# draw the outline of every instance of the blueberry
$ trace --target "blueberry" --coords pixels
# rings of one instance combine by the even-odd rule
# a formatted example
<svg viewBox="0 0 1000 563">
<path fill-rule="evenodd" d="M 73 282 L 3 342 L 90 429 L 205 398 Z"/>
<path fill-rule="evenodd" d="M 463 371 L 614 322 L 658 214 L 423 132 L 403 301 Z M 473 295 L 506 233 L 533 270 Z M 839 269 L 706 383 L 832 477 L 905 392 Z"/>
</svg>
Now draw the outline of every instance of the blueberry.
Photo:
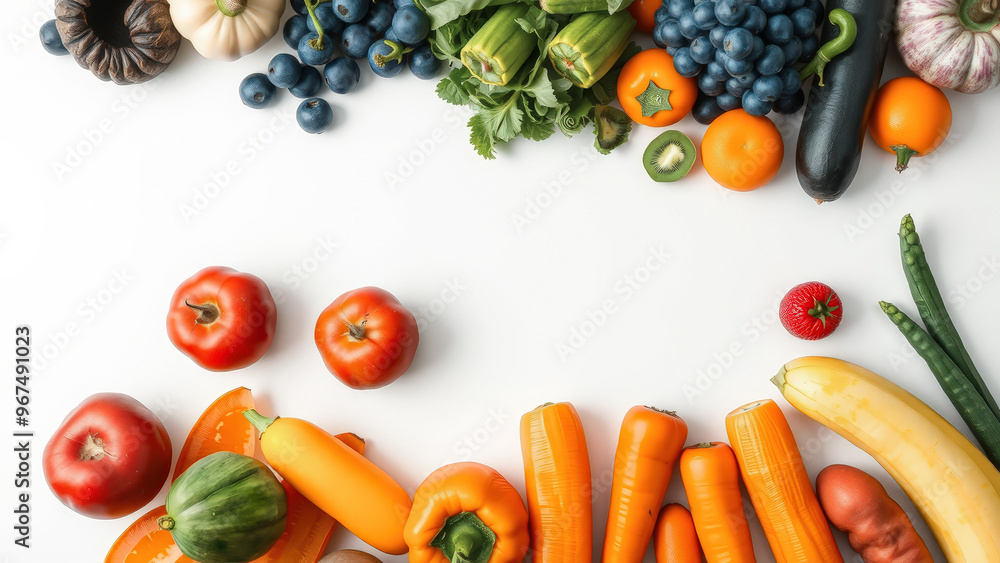
<svg viewBox="0 0 1000 563">
<path fill-rule="evenodd" d="M 746 7 L 743 0 L 716 0 L 715 9 L 715 15 L 718 22 L 723 25 L 728 26 L 738 26 L 746 14 Z"/>
<path fill-rule="evenodd" d="M 699 96 L 692 110 L 692 116 L 697 122 L 704 125 L 708 125 L 725 111 L 717 104 L 716 98 L 706 95 L 699 95 Z"/>
<path fill-rule="evenodd" d="M 741 83 L 735 76 L 725 82 L 725 92 L 736 98 L 740 98 L 750 87 Z"/>
<path fill-rule="evenodd" d="M 753 91 L 757 97 L 766 102 L 774 102 L 782 95 L 783 83 L 780 77 L 772 75 L 761 77 L 753 83 Z"/>
<path fill-rule="evenodd" d="M 326 36 L 320 49 L 313 47 L 313 42 L 318 39 L 318 35 L 314 32 L 310 32 L 301 38 L 297 48 L 297 51 L 300 61 L 304 64 L 316 66 L 322 65 L 329 61 L 333 56 L 335 43 L 333 39 Z"/>
<path fill-rule="evenodd" d="M 689 40 L 692 40 L 702 34 L 702 30 L 699 29 L 692 13 L 691 12 L 687 12 L 679 18 L 679 29 L 683 37 Z"/>
<path fill-rule="evenodd" d="M 695 77 L 701 70 L 702 66 L 692 59 L 689 48 L 683 47 L 677 50 L 673 57 L 673 61 L 674 67 L 678 74 L 685 77 Z"/>
<path fill-rule="evenodd" d="M 433 54 L 430 45 L 422 45 L 410 53 L 408 62 L 411 72 L 420 79 L 428 80 L 436 77 L 442 62 Z"/>
<path fill-rule="evenodd" d="M 395 33 L 404 43 L 412 45 L 418 44 L 426 38 L 429 32 L 429 20 L 426 14 L 415 6 L 409 6 L 398 10 L 393 16 L 391 27 L 394 29 Z"/>
<path fill-rule="evenodd" d="M 722 49 L 725 35 L 733 28 L 725 25 L 718 25 L 711 30 L 710 31 L 708 36 L 711 44 L 718 49 Z"/>
<path fill-rule="evenodd" d="M 782 80 L 782 96 L 787 96 L 801 89 L 801 81 L 797 72 L 790 67 L 786 67 L 778 73 L 778 77 Z"/>
<path fill-rule="evenodd" d="M 244 104 L 252 108 L 257 109 L 267 107 L 272 101 L 276 95 L 277 89 L 270 81 L 266 75 L 262 73 L 254 73 L 244 78 L 239 85 L 239 95 Z"/>
<path fill-rule="evenodd" d="M 332 9 L 336 16 L 346 23 L 356 23 L 361 21 L 366 15 L 369 9 L 371 0 L 332 0 Z"/>
<path fill-rule="evenodd" d="M 748 73 L 753 70 L 753 63 L 746 59 L 741 60 L 729 58 L 724 65 L 727 72 L 734 77 L 740 76 Z"/>
<path fill-rule="evenodd" d="M 298 59 L 294 56 L 286 53 L 280 53 L 272 58 L 268 65 L 267 74 L 269 79 L 276 87 L 283 88 L 289 88 L 297 83 L 301 72 L 301 66 Z"/>
<path fill-rule="evenodd" d="M 716 96 L 725 91 L 725 82 L 721 82 L 714 79 L 707 73 L 701 73 L 698 77 L 698 87 L 701 92 L 709 96 Z"/>
<path fill-rule="evenodd" d="M 730 111 L 741 107 L 741 99 L 725 92 L 716 97 L 716 104 L 724 111 Z"/>
<path fill-rule="evenodd" d="M 793 25 L 791 20 L 786 14 L 776 14 L 769 17 L 762 35 L 765 39 L 774 44 L 784 45 L 790 40 L 793 35 Z"/>
<path fill-rule="evenodd" d="M 382 77 L 391 77 L 396 75 L 403 69 L 403 58 L 401 52 L 401 47 L 397 45 L 392 46 L 383 39 L 373 42 L 368 50 L 367 56 L 370 67 L 375 74 Z M 395 53 L 395 57 L 391 59 L 386 59 Z"/>
<path fill-rule="evenodd" d="M 670 17 L 666 7 L 662 4 L 654 13 L 654 23 L 658 24 L 659 23 Z"/>
<path fill-rule="evenodd" d="M 774 75 L 780 72 L 784 66 L 785 62 L 785 56 L 782 47 L 773 44 L 765 46 L 763 55 L 756 61 L 756 69 L 759 74 L 765 76 Z"/>
<path fill-rule="evenodd" d="M 320 98 L 310 98 L 303 101 L 298 107 L 296 113 L 296 119 L 301 128 L 308 133 L 318 134 L 323 132 L 332 123 L 333 115 L 330 105 L 324 100 Z"/>
<path fill-rule="evenodd" d="M 726 34 L 723 44 L 723 49 L 728 57 L 732 59 L 739 60 L 743 59 L 749 56 L 753 49 L 754 38 L 750 31 L 744 28 L 734 28 Z"/>
<path fill-rule="evenodd" d="M 797 112 L 804 104 L 804 92 L 800 89 L 791 94 L 783 96 L 776 101 L 773 105 L 773 109 L 778 112 L 784 114 L 791 114 Z"/>
<path fill-rule="evenodd" d="M 40 27 L 39 33 L 40 39 L 44 49 L 50 54 L 60 56 L 69 54 L 63 43 L 56 27 L 56 20 L 53 19 L 46 22 Z"/>
<path fill-rule="evenodd" d="M 802 53 L 799 58 L 799 62 L 809 62 L 816 54 L 819 48 L 819 43 L 818 38 L 814 35 L 802 39 Z"/>
<path fill-rule="evenodd" d="M 762 100 L 755 94 L 753 89 L 750 89 L 745 92 L 741 98 L 742 107 L 748 114 L 756 116 L 763 116 L 770 112 L 772 108 L 772 102 Z"/>
<path fill-rule="evenodd" d="M 679 47 L 683 46 L 687 43 L 687 39 L 682 35 L 680 27 L 679 21 L 672 18 L 668 18 L 657 27 L 660 29 L 659 35 L 661 40 L 667 46 Z"/>
<path fill-rule="evenodd" d="M 695 62 L 703 65 L 708 63 L 714 61 L 714 54 L 716 50 L 711 44 L 707 36 L 701 36 L 696 38 L 691 43 L 689 47 L 690 55 Z"/>
<path fill-rule="evenodd" d="M 715 13 L 715 1 L 709 0 L 695 6 L 692 13 L 696 24 L 699 29 L 703 31 L 707 31 L 713 28 L 718 22 Z"/>
<path fill-rule="evenodd" d="M 332 91 L 339 94 L 346 94 L 357 87 L 360 76 L 360 69 L 356 62 L 351 58 L 342 56 L 334 59 L 324 68 L 324 77 L 327 84 Z"/>
<path fill-rule="evenodd" d="M 731 78 L 736 81 L 744 90 L 752 87 L 754 83 L 759 77 L 760 75 L 754 71 L 751 71 L 745 74 Z"/>
<path fill-rule="evenodd" d="M 805 7 L 806 7 L 813 11 L 816 16 L 815 21 L 819 22 L 825 18 L 826 12 L 825 8 L 821 0 L 806 0 Z"/>
<path fill-rule="evenodd" d="M 304 0 L 290 0 L 291 7 L 296 14 L 303 15 L 308 15 L 308 10 L 305 4 Z"/>
<path fill-rule="evenodd" d="M 689 12 L 693 9 L 694 5 L 692 0 L 665 0 L 664 5 L 665 5 L 669 16 L 679 20 L 683 14 Z"/>
<path fill-rule="evenodd" d="M 755 61 L 763 54 L 765 45 L 763 40 L 758 36 L 754 36 L 753 43 L 753 48 L 750 54 L 747 58 L 748 60 Z"/>
<path fill-rule="evenodd" d="M 289 18 L 285 23 L 283 27 L 283 38 L 287 45 L 293 49 L 297 49 L 299 42 L 303 36 L 309 33 L 307 22 L 307 16 L 300 15 L 296 15 Z"/>
<path fill-rule="evenodd" d="M 391 3 L 387 1 L 374 3 L 369 9 L 363 21 L 363 23 L 373 30 L 378 37 L 383 34 L 390 28 L 395 10 Z"/>
<path fill-rule="evenodd" d="M 791 64 L 798 60 L 802 53 L 803 45 L 801 39 L 793 36 L 782 48 L 784 53 L 784 58 L 787 64 Z"/>
<path fill-rule="evenodd" d="M 797 37 L 801 38 L 806 37 L 815 33 L 816 27 L 816 21 L 815 14 L 811 9 L 804 7 L 800 7 L 793 11 L 789 16 L 793 25 L 793 34 Z"/>
<path fill-rule="evenodd" d="M 739 26 L 747 29 L 751 34 L 758 34 L 762 32 L 765 27 L 767 20 L 767 16 L 762 9 L 757 6 L 747 6 L 746 11 L 746 16 Z"/>
<path fill-rule="evenodd" d="M 289 88 L 289 92 L 294 96 L 298 98 L 308 98 L 316 95 L 320 90 L 322 83 L 322 78 L 318 69 L 312 66 L 302 65 L 299 79 L 293 86 Z"/>
<path fill-rule="evenodd" d="M 759 6 L 766 14 L 778 14 L 784 12 L 787 6 L 787 0 L 759 0 Z"/>
<path fill-rule="evenodd" d="M 706 64 L 705 73 L 717 82 L 723 82 L 729 78 L 730 76 L 723 65 L 714 60 Z"/>
<path fill-rule="evenodd" d="M 368 27 L 360 23 L 356 23 L 348 26 L 344 31 L 342 36 L 341 45 L 343 50 L 346 55 L 352 58 L 357 59 L 366 58 L 369 49 L 376 39 L 374 32 Z"/>
<path fill-rule="evenodd" d="M 397 11 L 406 6 L 411 6 L 415 5 L 413 0 L 392 0 L 393 6 Z"/>
</svg>

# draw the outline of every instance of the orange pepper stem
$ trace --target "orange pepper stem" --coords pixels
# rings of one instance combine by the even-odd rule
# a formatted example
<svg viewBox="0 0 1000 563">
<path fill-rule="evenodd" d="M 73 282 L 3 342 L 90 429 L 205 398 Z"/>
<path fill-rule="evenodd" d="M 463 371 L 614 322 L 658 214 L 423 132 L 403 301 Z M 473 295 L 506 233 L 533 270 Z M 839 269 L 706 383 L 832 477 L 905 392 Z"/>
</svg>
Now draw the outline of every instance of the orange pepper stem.
<svg viewBox="0 0 1000 563">
<path fill-rule="evenodd" d="M 486 563 L 491 556 L 496 539 L 496 535 L 475 513 L 466 511 L 449 517 L 440 531 L 430 543 L 431 546 L 440 549 L 451 563 Z"/>
<path fill-rule="evenodd" d="M 268 418 L 261 415 L 254 409 L 249 409 L 243 412 L 243 416 L 257 429 L 260 434 L 264 434 L 265 430 L 278 418 Z"/>
<path fill-rule="evenodd" d="M 897 172 L 901 172 L 907 168 L 908 162 L 911 157 L 918 154 L 916 151 L 903 144 L 898 145 L 893 145 L 890 147 L 897 156 L 897 163 L 895 169 Z"/>
</svg>

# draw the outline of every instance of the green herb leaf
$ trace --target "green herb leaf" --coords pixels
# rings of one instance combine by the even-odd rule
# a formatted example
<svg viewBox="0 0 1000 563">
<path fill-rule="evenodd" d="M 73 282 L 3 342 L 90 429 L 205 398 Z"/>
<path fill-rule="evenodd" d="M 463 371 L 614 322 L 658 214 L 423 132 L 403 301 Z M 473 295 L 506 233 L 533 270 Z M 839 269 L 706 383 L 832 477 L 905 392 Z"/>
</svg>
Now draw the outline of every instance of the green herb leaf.
<svg viewBox="0 0 1000 563">
<path fill-rule="evenodd" d="M 489 134 L 483 118 L 480 113 L 470 117 L 469 124 L 471 130 L 470 137 L 470 141 L 476 150 L 483 158 L 491 160 L 495 159 L 494 144 L 494 140 Z"/>
<path fill-rule="evenodd" d="M 509 3 L 520 2 L 530 3 L 527 0 L 420 0 L 420 6 L 428 16 L 431 30 L 435 30 L 448 23 L 456 20 L 474 11 L 482 10 L 488 7 L 494 7 Z"/>
<path fill-rule="evenodd" d="M 442 79 L 437 86 L 436 91 L 439 97 L 449 103 L 456 105 L 467 105 L 471 99 L 461 85 L 464 81 L 462 74 L 463 68 L 451 70 L 448 76 Z"/>
</svg>

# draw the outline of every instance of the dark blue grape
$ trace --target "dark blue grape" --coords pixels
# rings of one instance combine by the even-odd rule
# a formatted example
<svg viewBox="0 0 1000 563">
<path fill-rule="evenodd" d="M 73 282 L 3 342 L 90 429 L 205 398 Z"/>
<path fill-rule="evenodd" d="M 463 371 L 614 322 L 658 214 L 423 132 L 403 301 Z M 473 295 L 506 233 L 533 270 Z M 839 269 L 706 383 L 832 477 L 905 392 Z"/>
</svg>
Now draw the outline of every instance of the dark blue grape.
<svg viewBox="0 0 1000 563">
<path fill-rule="evenodd" d="M 283 27 L 283 38 L 287 45 L 296 50 L 299 42 L 303 36 L 309 33 L 307 22 L 308 16 L 296 15 L 289 18 L 285 23 Z"/>
<path fill-rule="evenodd" d="M 395 10 L 391 2 L 387 1 L 383 1 L 372 4 L 362 22 L 373 30 L 377 36 L 381 36 L 390 27 Z"/>
<path fill-rule="evenodd" d="M 810 8 L 800 7 L 793 11 L 789 16 L 793 25 L 793 33 L 796 37 L 803 38 L 813 34 L 816 29 L 816 20 L 814 12 Z"/>
<path fill-rule="evenodd" d="M 675 70 L 682 76 L 689 77 L 694 77 L 701 71 L 702 65 L 698 64 L 691 56 L 690 50 L 686 47 L 681 47 L 673 54 L 673 62 Z"/>
<path fill-rule="evenodd" d="M 749 90 L 751 86 L 742 84 L 735 76 L 726 81 L 725 85 L 725 89 L 728 94 L 739 99 L 747 90 Z"/>
<path fill-rule="evenodd" d="M 669 56 L 673 57 L 674 56 L 679 48 L 680 47 L 668 46 L 665 49 L 665 50 Z"/>
<path fill-rule="evenodd" d="M 721 25 L 730 26 L 736 26 L 741 23 L 746 14 L 746 7 L 743 0 L 716 0 L 715 9 L 715 14 L 716 18 Z"/>
<path fill-rule="evenodd" d="M 718 49 L 715 53 L 715 62 L 724 67 L 726 63 L 730 58 L 726 55 L 724 49 Z"/>
<path fill-rule="evenodd" d="M 750 31 L 744 28 L 734 28 L 726 34 L 723 44 L 723 50 L 730 59 L 741 60 L 749 56 L 753 49 L 753 36 Z"/>
<path fill-rule="evenodd" d="M 748 114 L 756 116 L 763 116 L 770 112 L 772 108 L 772 102 L 762 100 L 755 94 L 753 89 L 749 89 L 742 95 L 741 100 L 743 108 Z"/>
<path fill-rule="evenodd" d="M 244 78 L 239 85 L 239 95 L 244 104 L 251 108 L 258 109 L 263 108 L 270 104 L 276 95 L 277 89 L 264 73 L 254 73 Z"/>
<path fill-rule="evenodd" d="M 666 48 L 668 45 L 664 39 L 662 34 L 665 29 L 661 22 L 657 24 L 655 24 L 651 35 L 653 41 L 656 46 L 660 48 Z"/>
<path fill-rule="evenodd" d="M 803 44 L 801 39 L 793 36 L 782 48 L 784 53 L 784 57 L 787 64 L 792 64 L 798 60 L 802 53 Z"/>
<path fill-rule="evenodd" d="M 295 85 L 300 78 L 302 66 L 296 57 L 287 53 L 279 53 L 273 57 L 269 63 L 267 73 L 269 79 L 277 88 L 289 88 Z"/>
<path fill-rule="evenodd" d="M 689 40 L 692 40 L 702 34 L 702 30 L 700 30 L 694 18 L 693 14 L 690 11 L 683 14 L 679 19 L 679 28 L 683 37 Z"/>
<path fill-rule="evenodd" d="M 689 12 L 693 9 L 694 5 L 692 0 L 666 0 L 663 5 L 665 6 L 669 16 L 675 19 L 680 19 L 682 15 Z"/>
<path fill-rule="evenodd" d="M 700 91 L 709 96 L 716 96 L 725 91 L 725 83 L 717 81 L 707 74 L 703 72 L 698 76 L 698 86 Z"/>
<path fill-rule="evenodd" d="M 430 27 L 429 17 L 421 10 L 415 6 L 408 6 L 400 9 L 393 15 L 391 26 L 397 36 L 404 42 L 409 45 L 417 45 L 427 37 Z M 366 52 L 371 43 L 365 48 Z"/>
<path fill-rule="evenodd" d="M 756 61 L 764 52 L 764 41 L 758 36 L 754 36 L 753 48 L 749 56 L 748 55 L 748 59 L 752 61 Z"/>
<path fill-rule="evenodd" d="M 784 14 L 777 14 L 770 17 L 763 32 L 763 37 L 768 41 L 775 44 L 784 45 L 793 37 L 794 33 L 793 25 L 790 18 Z"/>
<path fill-rule="evenodd" d="M 325 36 L 322 44 L 318 50 L 315 46 L 313 42 L 318 40 L 318 35 L 314 32 L 310 32 L 302 37 L 297 48 L 297 53 L 300 61 L 304 64 L 316 66 L 326 64 L 333 56 L 335 46 L 335 42 L 331 37 Z"/>
<path fill-rule="evenodd" d="M 662 4 L 654 13 L 654 23 L 657 24 L 661 22 L 670 17 L 667 8 Z"/>
<path fill-rule="evenodd" d="M 826 13 L 825 8 L 821 0 L 806 0 L 805 6 L 811 10 L 815 13 L 817 22 L 822 21 L 825 17 Z"/>
<path fill-rule="evenodd" d="M 772 102 L 777 100 L 782 95 L 783 83 L 780 77 L 773 75 L 761 77 L 753 83 L 753 90 L 757 97 L 766 102 Z"/>
<path fill-rule="evenodd" d="M 731 77 L 730 76 L 723 66 L 714 60 L 706 64 L 705 73 L 717 82 L 723 82 Z"/>
<path fill-rule="evenodd" d="M 806 0 L 788 0 L 788 4 L 786 10 L 787 11 L 795 10 L 802 7 L 806 4 Z"/>
<path fill-rule="evenodd" d="M 43 48 L 50 54 L 58 56 L 68 55 L 69 53 L 64 45 L 60 35 L 56 26 L 56 20 L 53 19 L 46 22 L 39 28 L 39 35 Z"/>
<path fill-rule="evenodd" d="M 695 6 L 692 13 L 698 28 L 703 31 L 707 31 L 711 29 L 719 23 L 715 15 L 715 1 L 709 0 Z"/>
<path fill-rule="evenodd" d="M 716 49 L 722 49 L 726 33 L 732 29 L 731 27 L 723 25 L 718 25 L 710 31 L 708 36 L 711 43 Z"/>
<path fill-rule="evenodd" d="M 717 103 L 714 97 L 707 95 L 699 95 L 692 110 L 692 116 L 699 124 L 708 125 L 725 112 Z"/>
<path fill-rule="evenodd" d="M 668 46 L 679 47 L 687 45 L 688 41 L 681 32 L 679 21 L 672 18 L 669 18 L 657 26 L 661 29 L 660 34 L 661 40 Z"/>
<path fill-rule="evenodd" d="M 766 13 L 770 15 L 782 13 L 786 10 L 788 4 L 787 0 L 759 0 L 758 6 Z"/>
<path fill-rule="evenodd" d="M 337 36 L 342 32 L 345 26 L 344 22 L 336 15 L 333 9 L 333 4 L 328 2 L 319 5 L 315 8 L 314 13 L 325 33 L 332 36 Z M 309 31 L 316 32 L 315 24 L 310 16 L 306 15 L 306 24 Z"/>
<path fill-rule="evenodd" d="M 791 114 L 800 110 L 804 104 L 804 99 L 805 99 L 803 91 L 800 89 L 789 95 L 783 96 L 776 101 L 773 105 L 773 108 L 776 112 L 784 114 Z"/>
<path fill-rule="evenodd" d="M 414 75 L 421 79 L 427 80 L 435 78 L 441 65 L 441 61 L 435 57 L 429 45 L 427 44 L 417 48 L 409 54 L 408 64 L 411 71 Z"/>
<path fill-rule="evenodd" d="M 296 14 L 303 15 L 308 15 L 308 10 L 305 4 L 304 0 L 290 0 L 291 7 Z"/>
<path fill-rule="evenodd" d="M 370 8 L 371 0 L 332 0 L 331 9 L 343 22 L 348 24 L 360 22 L 365 16 Z"/>
<path fill-rule="evenodd" d="M 756 71 L 751 71 L 743 75 L 738 76 L 731 78 L 734 80 L 744 88 L 744 89 L 752 87 L 753 83 L 758 79 L 760 75 Z"/>
<path fill-rule="evenodd" d="M 301 128 L 308 133 L 317 134 L 321 133 L 332 123 L 333 117 L 332 109 L 326 101 L 321 98 L 310 98 L 303 101 L 298 107 L 296 113 L 296 119 Z"/>
<path fill-rule="evenodd" d="M 693 60 L 698 63 L 704 65 L 714 61 L 714 54 L 716 50 L 711 44 L 709 40 L 706 36 L 701 36 L 694 39 L 689 46 L 690 54 Z"/>
<path fill-rule="evenodd" d="M 291 94 L 299 98 L 307 98 L 315 96 L 320 90 L 323 80 L 319 71 L 315 66 L 303 65 L 301 68 L 299 80 L 293 86 L 288 89 Z"/>
<path fill-rule="evenodd" d="M 730 58 L 725 65 L 727 72 L 732 76 L 736 77 L 751 72 L 753 68 L 753 63 L 747 59 L 739 60 Z"/>
<path fill-rule="evenodd" d="M 766 46 L 762 55 L 756 62 L 756 69 L 759 74 L 763 76 L 774 75 L 781 71 L 785 63 L 785 58 L 783 48 L 777 45 L 772 44 Z"/>
<path fill-rule="evenodd" d="M 353 90 L 358 84 L 360 76 L 360 68 L 354 60 L 345 56 L 334 58 L 324 69 L 324 77 L 327 84 L 332 91 L 339 94 L 345 94 Z"/>
<path fill-rule="evenodd" d="M 819 39 L 814 35 L 802 39 L 802 53 L 798 60 L 801 62 L 809 62 L 816 54 L 819 48 Z"/>
<path fill-rule="evenodd" d="M 753 34 L 758 34 L 762 32 L 765 27 L 767 20 L 767 16 L 762 9 L 757 6 L 748 5 L 746 8 L 746 15 L 739 26 L 745 28 Z"/>
<path fill-rule="evenodd" d="M 786 67 L 778 73 L 778 77 L 782 80 L 782 95 L 785 96 L 789 95 L 798 90 L 801 89 L 801 81 L 797 72 L 790 67 Z"/>
<path fill-rule="evenodd" d="M 375 33 L 368 27 L 362 23 L 355 23 L 350 25 L 344 30 L 341 41 L 341 46 L 345 55 L 355 59 L 359 59 L 366 58 L 371 45 L 376 41 Z"/>
<path fill-rule="evenodd" d="M 723 93 L 717 96 L 715 100 L 718 106 L 724 111 L 730 111 L 741 107 L 741 99 L 730 94 L 726 93 Z"/>
</svg>

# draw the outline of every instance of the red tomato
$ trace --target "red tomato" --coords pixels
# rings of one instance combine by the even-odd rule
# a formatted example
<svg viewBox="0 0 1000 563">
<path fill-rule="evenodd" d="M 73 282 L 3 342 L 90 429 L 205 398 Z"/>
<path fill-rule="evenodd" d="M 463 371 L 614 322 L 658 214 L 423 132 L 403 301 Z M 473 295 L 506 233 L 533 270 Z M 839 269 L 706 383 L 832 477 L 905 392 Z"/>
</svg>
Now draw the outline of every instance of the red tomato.
<svg viewBox="0 0 1000 563">
<path fill-rule="evenodd" d="M 655 27 L 655 11 L 664 4 L 661 0 L 633 0 L 627 8 L 630 13 L 637 22 L 636 31 L 647 34 L 651 34 Z"/>
<path fill-rule="evenodd" d="M 86 516 L 103 519 L 118 518 L 139 510 L 155 497 L 165 482 L 170 470 L 172 451 L 168 433 L 156 415 L 132 397 L 118 393 L 100 393 L 87 398 L 69 414 L 46 445 L 43 455 L 43 472 L 50 489 L 66 506 Z"/>
<path fill-rule="evenodd" d="M 167 319 L 168 336 L 173 344 L 202 367 L 215 371 L 233 370 L 249 366 L 261 358 L 272 343 L 276 322 L 276 306 L 266 284 L 255 276 L 223 267 L 209 267 L 200 271 L 180 285 L 173 295 Z"/>
<path fill-rule="evenodd" d="M 365 287 L 341 295 L 321 313 L 315 328 L 315 341 L 327 368 L 347 386 L 357 389 L 371 389 L 389 384 L 405 372 L 411 364 L 419 339 L 416 319 L 390 292 L 374 287 Z"/>
</svg>

